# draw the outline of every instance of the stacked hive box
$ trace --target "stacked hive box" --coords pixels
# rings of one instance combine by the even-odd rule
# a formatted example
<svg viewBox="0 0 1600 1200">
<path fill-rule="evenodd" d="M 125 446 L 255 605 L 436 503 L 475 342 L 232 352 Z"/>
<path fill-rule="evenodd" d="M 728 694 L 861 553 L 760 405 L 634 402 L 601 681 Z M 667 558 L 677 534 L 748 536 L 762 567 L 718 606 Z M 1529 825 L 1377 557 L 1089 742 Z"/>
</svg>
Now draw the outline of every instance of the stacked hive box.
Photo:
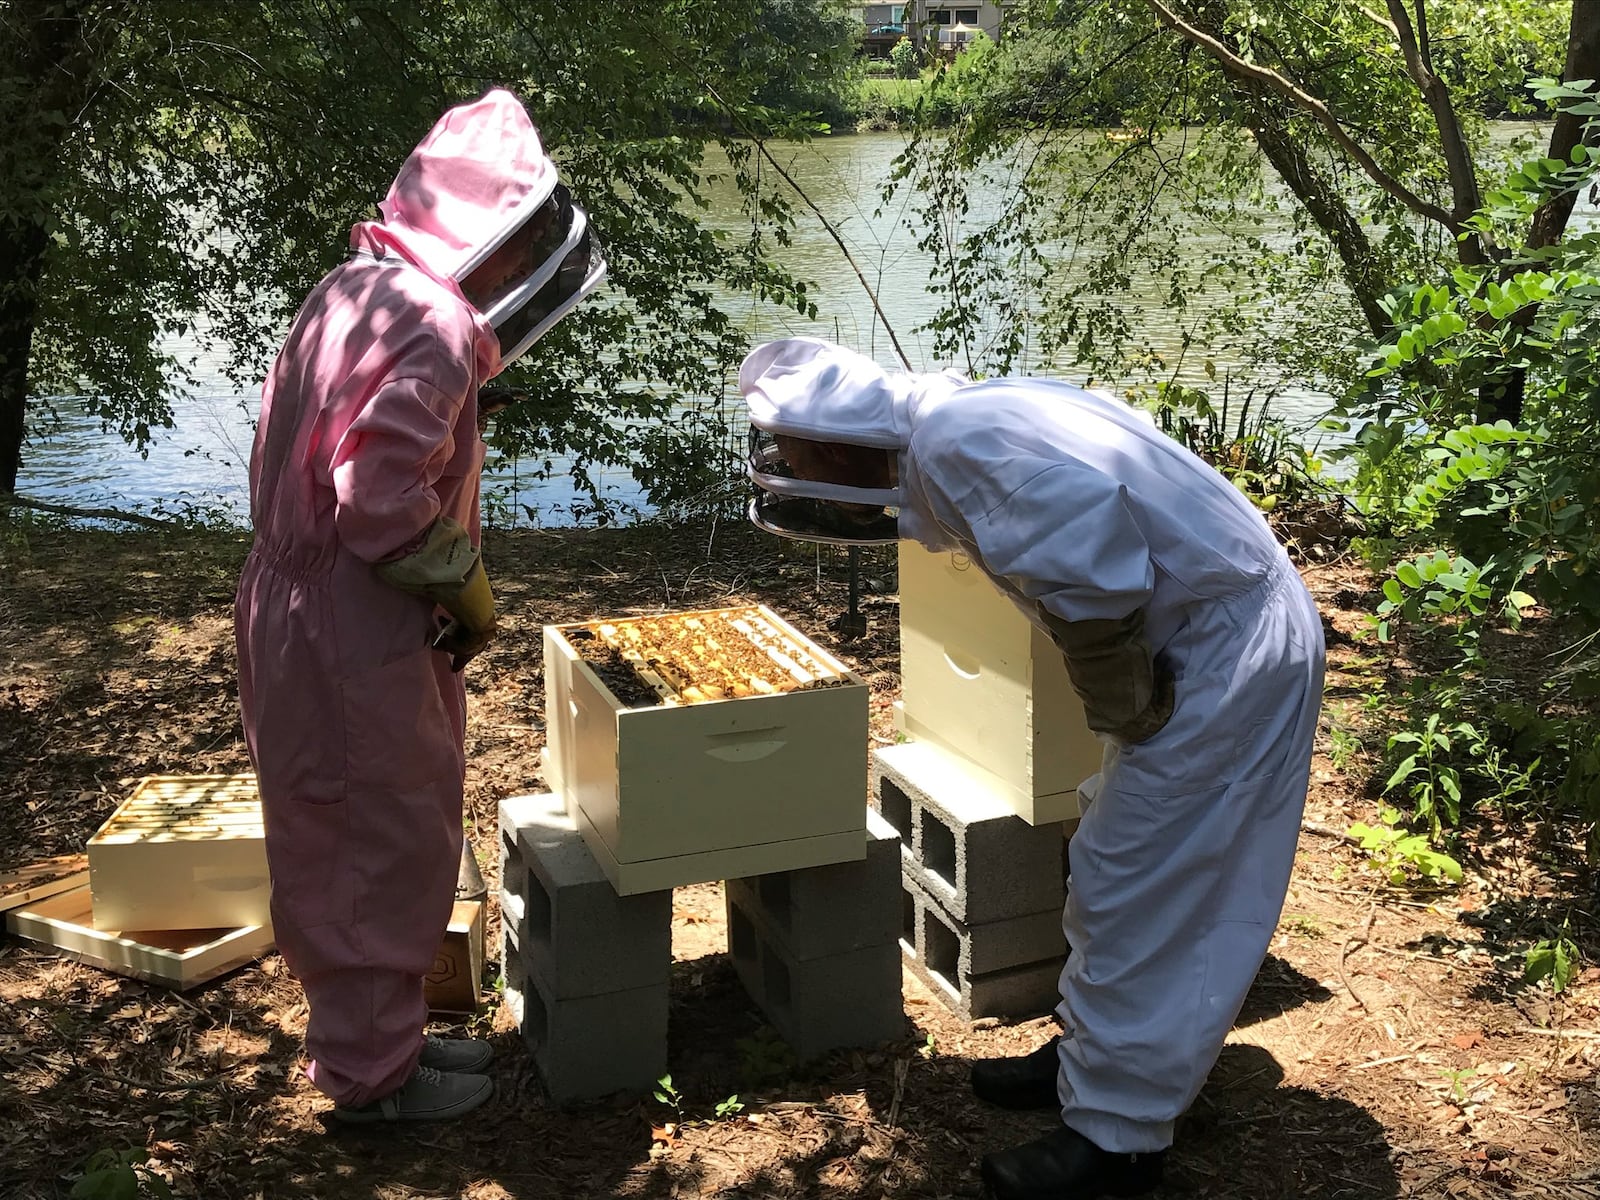
<svg viewBox="0 0 1600 1200">
<path fill-rule="evenodd" d="M 164 776 L 144 778 L 90 840 L 82 864 L 88 871 L 62 877 L 55 895 L 36 888 L 26 903 L 7 904 L 6 925 L 12 932 L 97 966 L 182 989 L 207 981 L 270 950 L 269 886 L 260 808 L 252 775 L 228 776 Z"/>
<path fill-rule="evenodd" d="M 903 949 L 909 966 L 945 1001 L 968 1017 L 1036 1015 L 1053 1008 L 1066 947 L 1061 930 L 1065 823 L 1077 816 L 1076 785 L 1099 769 L 1100 746 L 1088 729 L 1059 651 L 977 568 L 959 556 L 929 553 L 904 542 L 900 550 L 902 692 L 898 723 L 910 741 L 874 751 L 874 791 L 879 809 L 903 839 Z"/>
<path fill-rule="evenodd" d="M 618 892 L 627 895 L 722 879 L 861 859 L 864 851 L 864 793 L 867 776 L 867 686 L 858 677 L 763 606 L 544 627 L 548 780 L 564 800 L 591 851 Z M 693 682 L 692 673 L 723 678 L 726 664 L 751 661 L 766 675 L 723 680 L 728 686 Z M 610 687 L 647 682 L 644 697 L 621 697 Z"/>
</svg>

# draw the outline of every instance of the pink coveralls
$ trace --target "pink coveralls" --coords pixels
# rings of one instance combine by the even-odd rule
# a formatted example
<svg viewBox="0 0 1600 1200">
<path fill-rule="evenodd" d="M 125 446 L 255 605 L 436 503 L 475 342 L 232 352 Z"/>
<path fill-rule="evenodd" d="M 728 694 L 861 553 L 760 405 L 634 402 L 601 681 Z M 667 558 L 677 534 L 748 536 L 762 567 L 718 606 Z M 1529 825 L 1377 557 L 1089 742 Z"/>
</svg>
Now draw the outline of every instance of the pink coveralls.
<svg viewBox="0 0 1600 1200">
<path fill-rule="evenodd" d="M 477 431 L 476 389 L 501 369 L 499 343 L 487 321 L 465 301 L 453 278 L 472 250 L 494 237 L 551 166 L 521 105 L 506 92 L 448 112 L 406 161 L 381 208 L 382 220 L 353 227 L 352 258 L 329 274 L 304 302 L 265 384 L 250 473 L 255 542 L 239 582 L 235 613 L 243 724 L 263 800 L 276 943 L 309 997 L 309 1075 L 337 1103 L 358 1106 L 397 1090 L 416 1066 L 426 1014 L 422 991 L 451 912 L 462 838 L 465 702 L 461 676 L 450 672 L 448 655 L 428 648 L 436 611 L 431 603 L 381 582 L 372 565 L 404 551 L 442 514 L 479 536 L 478 482 L 485 449 Z"/>
</svg>

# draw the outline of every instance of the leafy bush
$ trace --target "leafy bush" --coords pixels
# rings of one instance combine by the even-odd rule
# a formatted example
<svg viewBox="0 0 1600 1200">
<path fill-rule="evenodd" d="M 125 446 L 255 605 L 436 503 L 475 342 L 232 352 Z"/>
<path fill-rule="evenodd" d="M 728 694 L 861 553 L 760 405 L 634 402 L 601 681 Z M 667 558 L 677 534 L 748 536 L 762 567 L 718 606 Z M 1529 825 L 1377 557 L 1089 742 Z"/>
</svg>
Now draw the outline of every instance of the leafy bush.
<svg viewBox="0 0 1600 1200">
<path fill-rule="evenodd" d="M 920 72 L 922 57 L 916 45 L 908 37 L 903 37 L 891 48 L 890 59 L 895 76 L 900 79 L 915 79 Z"/>
<path fill-rule="evenodd" d="M 1457 266 L 1446 279 L 1419 283 L 1385 300 L 1394 331 L 1368 362 L 1367 386 L 1347 402 L 1347 413 L 1364 423 L 1349 452 L 1359 463 L 1354 484 L 1390 573 L 1373 624 L 1384 641 L 1405 629 L 1421 639 L 1454 648 L 1455 667 L 1426 679 L 1416 705 L 1416 726 L 1390 740 L 1392 751 L 1408 751 L 1389 784 L 1404 789 L 1435 835 L 1474 800 L 1517 785 L 1550 807 L 1542 816 L 1572 815 L 1589 823 L 1589 855 L 1600 860 L 1600 724 L 1589 714 L 1590 698 L 1600 693 L 1600 523 L 1600 231 L 1574 231 L 1556 245 L 1529 246 L 1519 240 L 1539 206 L 1587 184 L 1597 172 L 1596 153 L 1579 144 L 1568 162 L 1541 158 L 1511 170 L 1467 224 L 1500 255 L 1480 265 Z M 1514 631 L 1536 614 L 1568 644 L 1557 669 L 1544 673 L 1530 702 L 1519 702 L 1495 682 L 1499 665 L 1484 652 L 1484 637 Z M 1545 83 L 1536 92 L 1597 123 L 1600 109 L 1588 89 Z M 1485 407 L 1514 392 L 1520 399 L 1520 420 L 1484 420 Z"/>
</svg>

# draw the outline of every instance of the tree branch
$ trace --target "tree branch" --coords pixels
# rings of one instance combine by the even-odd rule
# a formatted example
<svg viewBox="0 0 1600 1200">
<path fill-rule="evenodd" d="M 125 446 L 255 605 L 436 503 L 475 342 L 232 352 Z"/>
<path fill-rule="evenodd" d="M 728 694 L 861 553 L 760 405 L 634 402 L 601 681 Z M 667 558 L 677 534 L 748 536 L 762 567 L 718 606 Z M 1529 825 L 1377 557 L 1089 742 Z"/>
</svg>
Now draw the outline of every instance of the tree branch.
<svg viewBox="0 0 1600 1200">
<path fill-rule="evenodd" d="M 1482 200 L 1473 159 L 1447 87 L 1432 69 L 1430 43 L 1423 0 L 1415 0 L 1416 22 L 1414 26 L 1403 0 L 1386 0 L 1407 70 L 1433 115 L 1439 132 L 1453 197 L 1452 216 L 1459 226 L 1481 207 Z M 1476 234 L 1458 241 L 1458 256 L 1468 265 L 1480 265 L 1485 259 L 1484 247 Z"/>
<path fill-rule="evenodd" d="M 1387 172 L 1344 128 L 1338 119 L 1323 102 L 1277 71 L 1248 63 L 1219 40 L 1185 21 L 1162 0 L 1147 0 L 1161 22 L 1186 39 L 1207 50 L 1227 73 L 1269 87 L 1315 118 L 1336 142 L 1380 188 L 1413 212 L 1438 223 L 1454 235 L 1461 233 L 1461 224 L 1451 213 L 1419 196 Z"/>
<path fill-rule="evenodd" d="M 180 523 L 153 517 L 144 514 L 113 508 L 84 508 L 54 504 L 31 499 L 12 492 L 0 492 L 0 516 L 10 507 L 23 508 L 82 519 L 109 520 L 130 523 L 163 530 L 180 530 L 184 528 Z"/>
</svg>

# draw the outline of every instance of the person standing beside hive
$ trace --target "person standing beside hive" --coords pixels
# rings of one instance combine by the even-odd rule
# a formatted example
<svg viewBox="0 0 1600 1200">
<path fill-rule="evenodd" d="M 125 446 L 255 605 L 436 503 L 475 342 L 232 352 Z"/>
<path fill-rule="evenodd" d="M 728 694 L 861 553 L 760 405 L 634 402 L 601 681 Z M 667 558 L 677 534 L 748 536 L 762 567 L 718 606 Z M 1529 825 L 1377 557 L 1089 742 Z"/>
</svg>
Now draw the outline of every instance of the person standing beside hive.
<svg viewBox="0 0 1600 1200">
<path fill-rule="evenodd" d="M 446 112 L 403 164 L 374 220 L 353 227 L 348 257 L 303 302 L 265 383 L 250 472 L 254 544 L 238 585 L 235 616 L 243 723 L 262 798 L 277 945 L 306 990 L 308 1076 L 335 1101 L 334 1118 L 352 1122 L 441 1119 L 469 1113 L 492 1095 L 487 1043 L 426 1037 L 423 983 L 448 923 L 462 847 L 465 705 L 461 671 L 495 636 L 494 602 L 479 550 L 480 389 L 597 287 L 607 270 L 598 240 L 562 183 L 520 101 L 499 89 Z"/>
</svg>

